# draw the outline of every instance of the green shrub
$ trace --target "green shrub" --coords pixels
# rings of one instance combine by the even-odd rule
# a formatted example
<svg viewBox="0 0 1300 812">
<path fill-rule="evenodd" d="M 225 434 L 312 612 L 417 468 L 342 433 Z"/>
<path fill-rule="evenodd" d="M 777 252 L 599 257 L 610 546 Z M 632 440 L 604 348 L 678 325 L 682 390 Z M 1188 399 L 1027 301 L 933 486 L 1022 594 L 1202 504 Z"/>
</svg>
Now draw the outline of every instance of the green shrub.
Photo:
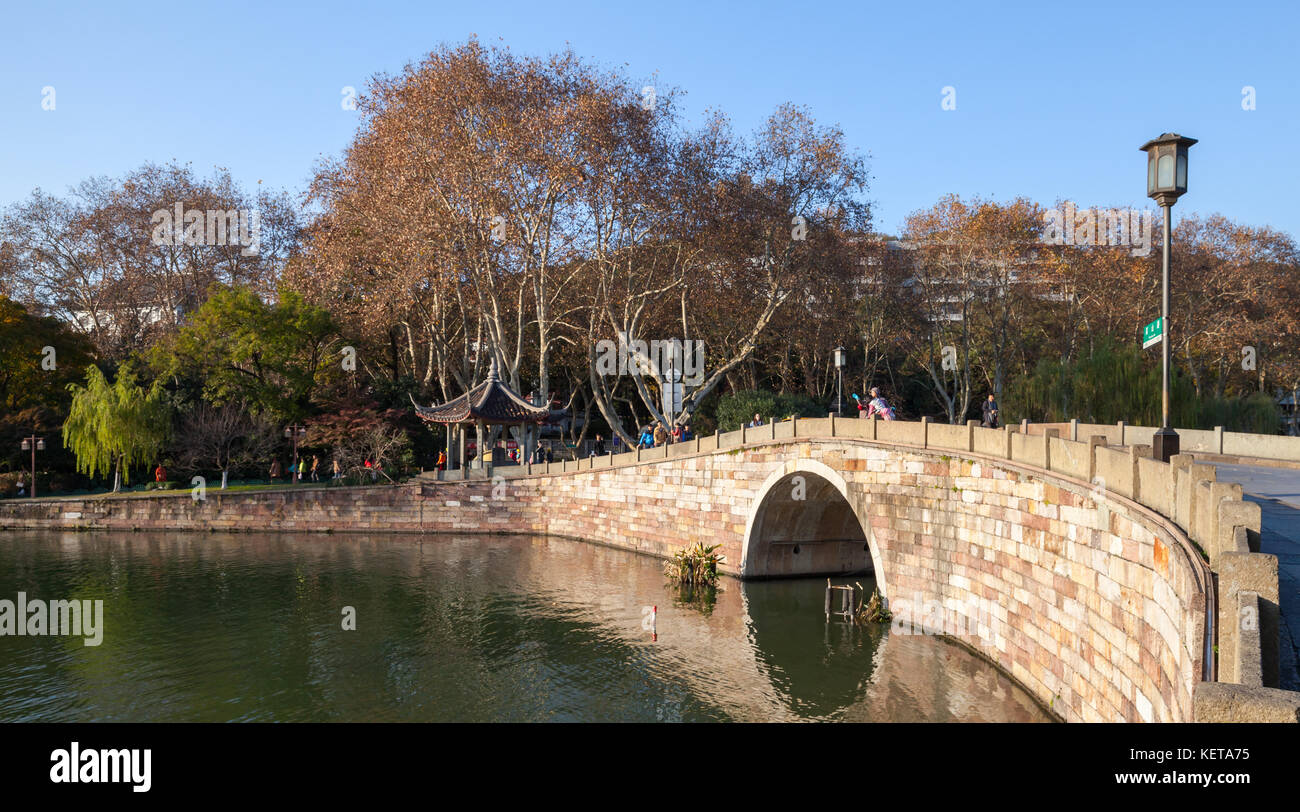
<svg viewBox="0 0 1300 812">
<path fill-rule="evenodd" d="M 1112 424 L 1122 419 L 1134 425 L 1155 426 L 1161 425 L 1161 368 L 1157 357 L 1144 352 L 1136 344 L 1119 344 L 1109 337 L 1098 339 L 1091 354 L 1065 363 L 1041 360 L 1031 374 L 1011 380 L 1001 404 L 1009 425 L 1026 418 L 1033 422 L 1062 422 L 1075 418 L 1088 423 Z M 1276 434 L 1280 431 L 1281 415 L 1277 405 L 1269 395 L 1257 392 L 1245 397 L 1220 398 L 1209 395 L 1197 397 L 1192 380 L 1175 365 L 1171 370 L 1171 423 L 1176 427 L 1207 430 L 1220 425 L 1231 431 Z"/>
<path fill-rule="evenodd" d="M 807 396 L 799 394 L 780 394 L 764 391 L 746 390 L 727 395 L 720 399 L 716 413 L 718 430 L 725 432 L 735 430 L 750 422 L 755 413 L 760 414 L 765 423 L 771 419 L 782 420 L 792 416 L 807 417 L 824 417 L 829 410 Z"/>
</svg>

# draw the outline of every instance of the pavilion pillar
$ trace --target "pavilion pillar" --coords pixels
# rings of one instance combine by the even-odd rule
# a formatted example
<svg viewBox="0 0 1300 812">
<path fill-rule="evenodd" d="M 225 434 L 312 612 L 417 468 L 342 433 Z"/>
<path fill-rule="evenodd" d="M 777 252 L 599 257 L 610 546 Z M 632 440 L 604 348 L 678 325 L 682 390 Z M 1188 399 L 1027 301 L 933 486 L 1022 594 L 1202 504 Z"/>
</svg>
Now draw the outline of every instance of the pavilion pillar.
<svg viewBox="0 0 1300 812">
<path fill-rule="evenodd" d="M 450 471 L 453 467 L 453 440 L 454 424 L 446 424 L 446 449 L 445 453 L 446 463 L 446 470 Z"/>
<path fill-rule="evenodd" d="M 463 471 L 464 470 L 465 450 L 465 431 L 463 426 L 456 424 L 455 427 L 457 438 L 457 467 Z"/>
<path fill-rule="evenodd" d="M 485 430 L 484 421 L 476 421 L 476 468 L 480 469 L 484 469 L 485 447 Z"/>
</svg>

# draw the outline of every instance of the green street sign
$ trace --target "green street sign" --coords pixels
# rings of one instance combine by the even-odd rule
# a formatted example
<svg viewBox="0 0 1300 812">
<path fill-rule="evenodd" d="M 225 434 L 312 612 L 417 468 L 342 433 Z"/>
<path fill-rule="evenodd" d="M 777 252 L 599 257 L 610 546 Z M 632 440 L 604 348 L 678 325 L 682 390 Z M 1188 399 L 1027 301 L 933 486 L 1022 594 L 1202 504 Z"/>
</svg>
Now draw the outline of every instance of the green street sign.
<svg viewBox="0 0 1300 812">
<path fill-rule="evenodd" d="M 1143 347 L 1144 349 L 1158 343 L 1163 339 L 1164 329 L 1163 318 L 1158 318 L 1143 327 Z"/>
</svg>

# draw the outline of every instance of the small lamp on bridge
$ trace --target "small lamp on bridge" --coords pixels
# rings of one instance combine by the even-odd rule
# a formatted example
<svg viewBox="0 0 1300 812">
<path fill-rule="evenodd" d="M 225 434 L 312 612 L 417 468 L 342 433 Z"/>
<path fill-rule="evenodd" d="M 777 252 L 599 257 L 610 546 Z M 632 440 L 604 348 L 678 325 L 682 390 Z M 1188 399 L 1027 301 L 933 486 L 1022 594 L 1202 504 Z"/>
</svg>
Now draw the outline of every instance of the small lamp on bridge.
<svg viewBox="0 0 1300 812">
<path fill-rule="evenodd" d="M 842 390 L 842 372 L 843 368 L 846 364 L 846 349 L 842 346 L 838 346 L 834 352 L 834 363 L 837 370 L 837 397 L 836 414 L 841 417 L 843 413 Z"/>
<path fill-rule="evenodd" d="M 1163 215 L 1161 344 L 1162 362 L 1162 425 L 1153 438 L 1153 458 L 1166 462 L 1179 452 L 1179 437 L 1170 425 L 1170 292 L 1171 210 L 1177 199 L 1187 191 L 1188 162 L 1188 149 L 1198 141 L 1175 133 L 1166 133 L 1145 143 L 1140 149 L 1148 154 L 1147 194 L 1161 206 Z"/>
</svg>

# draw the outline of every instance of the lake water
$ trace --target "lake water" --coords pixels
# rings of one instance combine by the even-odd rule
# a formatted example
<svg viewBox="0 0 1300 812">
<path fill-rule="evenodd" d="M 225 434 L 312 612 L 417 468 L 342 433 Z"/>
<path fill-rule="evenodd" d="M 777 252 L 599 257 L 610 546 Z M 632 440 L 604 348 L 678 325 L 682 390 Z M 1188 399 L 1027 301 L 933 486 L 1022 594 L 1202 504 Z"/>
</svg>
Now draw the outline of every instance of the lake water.
<svg viewBox="0 0 1300 812">
<path fill-rule="evenodd" d="M 76 636 L 0 636 L 0 721 L 954 721 L 1040 721 L 1049 718 L 1031 697 L 990 664 L 940 637 L 889 634 L 884 625 L 857 626 L 823 616 L 824 579 L 745 583 L 725 578 L 716 594 L 688 601 L 664 580 L 661 561 L 598 545 L 536 537 L 462 536 L 0 533 L 0 600 L 103 600 L 103 643 L 92 647 Z M 653 631 L 646 628 L 653 605 L 658 607 Z M 355 617 L 355 629 L 343 629 L 346 616 Z"/>
</svg>

